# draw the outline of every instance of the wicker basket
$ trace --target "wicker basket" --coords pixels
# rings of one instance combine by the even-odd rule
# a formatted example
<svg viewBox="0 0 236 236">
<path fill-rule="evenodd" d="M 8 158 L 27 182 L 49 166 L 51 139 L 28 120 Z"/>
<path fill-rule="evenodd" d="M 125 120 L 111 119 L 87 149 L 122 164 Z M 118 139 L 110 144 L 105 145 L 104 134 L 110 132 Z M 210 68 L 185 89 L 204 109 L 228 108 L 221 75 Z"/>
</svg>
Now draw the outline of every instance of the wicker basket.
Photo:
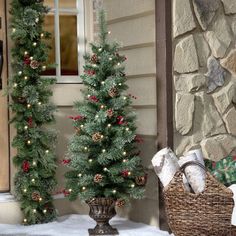
<svg viewBox="0 0 236 236">
<path fill-rule="evenodd" d="M 195 194 L 185 191 L 183 184 L 183 174 L 186 167 L 190 165 L 198 165 L 206 170 L 205 167 L 198 163 L 192 162 L 187 162 L 175 175 L 172 181 L 163 191 L 164 195 L 166 211 L 169 225 L 175 236 L 236 236 L 236 227 L 231 226 L 231 220 L 234 204 L 232 191 L 219 182 L 206 171 L 206 184 L 204 192 L 200 194 Z"/>
</svg>

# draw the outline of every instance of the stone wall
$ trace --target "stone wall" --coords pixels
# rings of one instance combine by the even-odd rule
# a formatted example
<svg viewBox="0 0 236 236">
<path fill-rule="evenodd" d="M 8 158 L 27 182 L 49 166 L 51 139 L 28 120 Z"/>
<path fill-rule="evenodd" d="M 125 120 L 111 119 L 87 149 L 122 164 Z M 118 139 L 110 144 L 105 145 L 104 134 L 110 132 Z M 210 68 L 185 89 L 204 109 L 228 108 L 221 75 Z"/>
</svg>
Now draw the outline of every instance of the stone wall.
<svg viewBox="0 0 236 236">
<path fill-rule="evenodd" d="M 182 154 L 186 151 L 197 146 L 201 146 L 207 159 L 215 160 L 219 160 L 236 151 L 236 111 L 235 107 L 236 99 L 236 0 L 173 0 L 173 72 L 175 99 L 175 149 L 178 155 Z"/>
</svg>

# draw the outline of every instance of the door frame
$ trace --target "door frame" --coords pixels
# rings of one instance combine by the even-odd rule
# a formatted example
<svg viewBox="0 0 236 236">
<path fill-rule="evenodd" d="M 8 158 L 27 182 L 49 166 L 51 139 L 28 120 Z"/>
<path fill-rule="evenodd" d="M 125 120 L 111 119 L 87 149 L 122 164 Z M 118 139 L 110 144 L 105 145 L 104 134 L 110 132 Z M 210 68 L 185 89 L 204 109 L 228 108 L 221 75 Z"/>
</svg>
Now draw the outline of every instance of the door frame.
<svg viewBox="0 0 236 236">
<path fill-rule="evenodd" d="M 0 91 L 0 132 L 1 137 L 0 138 L 0 156 L 1 160 L 0 171 L 0 192 L 10 192 L 10 157 L 9 153 L 10 153 L 9 130 L 9 120 L 8 97 L 5 95 L 4 97 L 5 90 L 7 86 L 8 82 L 7 83 L 8 75 L 8 55 L 7 50 L 8 52 L 7 37 L 7 25 L 6 18 L 7 20 L 6 4 L 6 0 L 0 0 L 0 15 L 1 19 L 0 26 L 0 38 L 3 42 L 3 59 L 2 82 L 2 88 Z"/>
<path fill-rule="evenodd" d="M 156 29 L 156 73 L 157 89 L 156 87 L 157 95 L 157 130 L 158 150 L 167 146 L 173 149 L 174 147 L 174 140 L 173 135 L 174 131 L 173 122 L 173 92 L 172 59 L 173 58 L 172 53 L 172 0 L 155 0 Z M 159 183 L 159 220 L 160 228 L 164 230 L 169 230 L 166 217 L 164 203 L 164 199 L 162 193 L 162 189 Z"/>
</svg>

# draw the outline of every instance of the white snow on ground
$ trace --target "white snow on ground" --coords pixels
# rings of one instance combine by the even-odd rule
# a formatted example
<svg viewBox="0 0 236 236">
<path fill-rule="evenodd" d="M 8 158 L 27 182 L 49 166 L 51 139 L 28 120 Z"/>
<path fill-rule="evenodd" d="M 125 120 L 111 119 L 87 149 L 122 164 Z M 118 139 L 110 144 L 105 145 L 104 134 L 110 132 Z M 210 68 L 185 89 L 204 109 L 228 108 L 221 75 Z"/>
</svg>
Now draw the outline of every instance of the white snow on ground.
<svg viewBox="0 0 236 236">
<path fill-rule="evenodd" d="M 0 224 L 0 235 L 3 236 L 7 235 L 8 236 L 69 236 L 88 236 L 88 228 L 95 228 L 95 223 L 89 216 L 81 215 L 69 215 L 61 217 L 56 221 L 51 223 L 31 226 L 13 225 Z M 139 223 L 135 223 L 119 217 L 115 217 L 115 218 L 111 220 L 111 225 L 115 227 L 119 230 L 120 236 L 169 236 L 169 233 L 161 231 L 154 227 Z"/>
</svg>

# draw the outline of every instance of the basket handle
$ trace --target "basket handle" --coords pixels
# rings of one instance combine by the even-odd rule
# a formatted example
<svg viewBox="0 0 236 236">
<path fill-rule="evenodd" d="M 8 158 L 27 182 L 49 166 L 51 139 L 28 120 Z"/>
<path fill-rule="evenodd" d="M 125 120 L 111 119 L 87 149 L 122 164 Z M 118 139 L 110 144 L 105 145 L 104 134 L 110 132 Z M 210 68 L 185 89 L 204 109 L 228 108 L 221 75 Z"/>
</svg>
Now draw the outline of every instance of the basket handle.
<svg viewBox="0 0 236 236">
<path fill-rule="evenodd" d="M 186 168 L 187 167 L 192 165 L 196 165 L 203 169 L 206 173 L 207 171 L 206 167 L 202 164 L 198 162 L 192 161 L 190 161 L 185 163 L 181 166 L 180 170 L 183 174 Z"/>
</svg>

